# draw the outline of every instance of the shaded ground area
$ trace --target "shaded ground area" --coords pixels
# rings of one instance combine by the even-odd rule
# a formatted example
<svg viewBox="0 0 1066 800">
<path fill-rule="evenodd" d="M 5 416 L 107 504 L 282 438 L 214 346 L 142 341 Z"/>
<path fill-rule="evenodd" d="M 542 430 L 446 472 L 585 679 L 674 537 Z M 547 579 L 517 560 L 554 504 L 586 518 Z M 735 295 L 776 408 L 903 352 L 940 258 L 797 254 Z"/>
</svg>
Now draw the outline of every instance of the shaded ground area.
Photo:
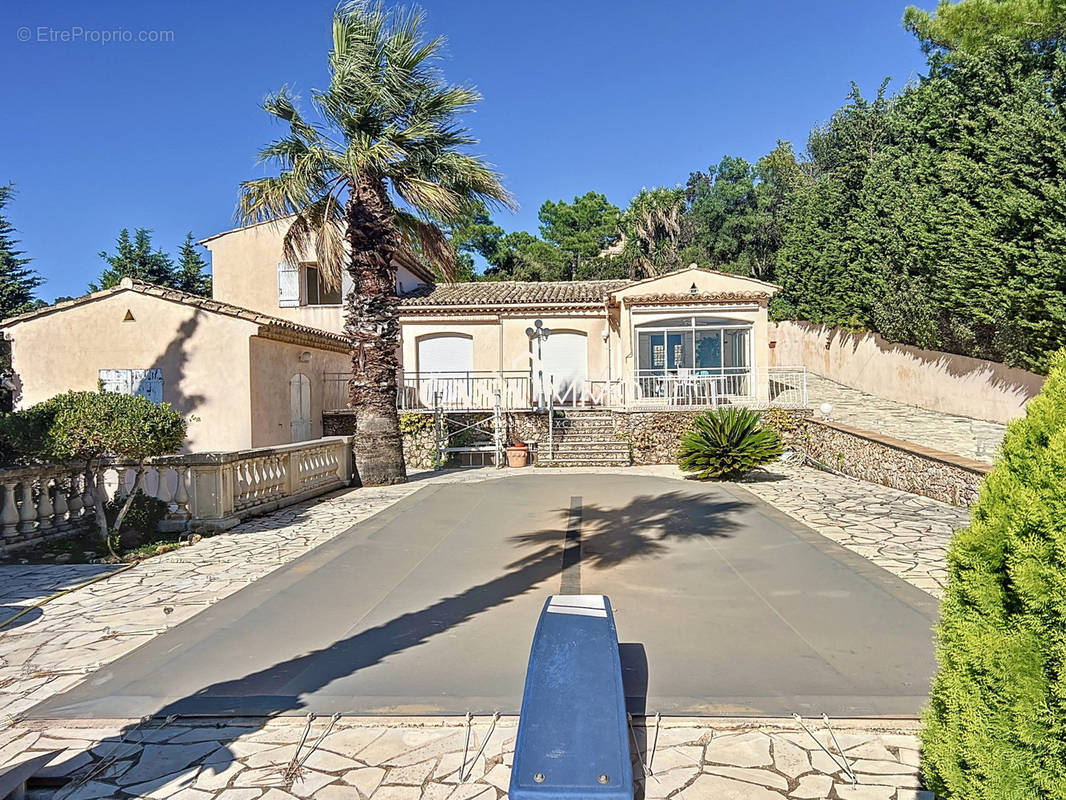
<svg viewBox="0 0 1066 800">
<path fill-rule="evenodd" d="M 148 714 L 405 713 L 517 712 L 532 630 L 544 597 L 560 590 L 568 523 L 580 519 L 580 554 L 575 578 L 583 592 L 610 595 L 622 639 L 642 645 L 647 661 L 647 696 L 630 699 L 653 713 L 784 715 L 794 711 L 845 716 L 912 715 L 920 710 L 933 669 L 930 629 L 936 616 L 933 598 L 746 494 L 648 476 L 570 474 L 527 476 L 475 483 L 427 486 L 363 523 L 210 607 L 93 675 L 88 682 L 33 709 L 32 716 L 133 718 Z"/>
<path fill-rule="evenodd" d="M 1005 435 L 1006 425 L 923 409 L 872 395 L 808 372 L 808 404 L 817 411 L 826 401 L 833 405 L 831 419 L 845 424 L 991 464 Z"/>
</svg>

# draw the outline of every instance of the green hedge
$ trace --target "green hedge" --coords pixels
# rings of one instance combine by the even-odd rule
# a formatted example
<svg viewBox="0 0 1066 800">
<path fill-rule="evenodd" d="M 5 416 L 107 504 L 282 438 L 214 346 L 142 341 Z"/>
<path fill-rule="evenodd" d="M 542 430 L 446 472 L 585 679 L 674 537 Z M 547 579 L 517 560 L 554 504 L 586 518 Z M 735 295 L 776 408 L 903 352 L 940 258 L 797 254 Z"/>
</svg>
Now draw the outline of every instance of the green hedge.
<svg viewBox="0 0 1066 800">
<path fill-rule="evenodd" d="M 1010 425 L 1001 457 L 984 484 L 969 527 L 957 533 L 948 552 L 949 577 L 936 649 L 940 670 L 934 682 L 923 734 L 923 769 L 927 783 L 942 800 L 1035 800 L 1066 797 L 1066 481 L 1066 350 L 1053 357 L 1052 368 L 1042 393 L 1028 404 L 1026 416 Z"/>
</svg>

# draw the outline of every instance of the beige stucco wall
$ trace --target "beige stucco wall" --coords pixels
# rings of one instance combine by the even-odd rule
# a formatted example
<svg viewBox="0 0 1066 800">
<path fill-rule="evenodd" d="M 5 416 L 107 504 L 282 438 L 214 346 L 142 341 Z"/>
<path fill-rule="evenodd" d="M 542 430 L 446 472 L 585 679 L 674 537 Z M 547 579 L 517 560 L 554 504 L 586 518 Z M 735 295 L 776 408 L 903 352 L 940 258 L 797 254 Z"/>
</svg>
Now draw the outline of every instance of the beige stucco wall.
<svg viewBox="0 0 1066 800">
<path fill-rule="evenodd" d="M 998 363 L 893 343 L 873 333 L 855 333 L 804 322 L 783 322 L 772 325 L 771 338 L 777 342 L 771 351 L 774 365 L 804 365 L 814 373 L 880 397 L 932 410 L 1002 423 L 1023 415 L 1026 402 L 1041 390 L 1045 377 Z"/>
<path fill-rule="evenodd" d="M 534 350 L 525 332 L 538 318 L 552 331 L 581 333 L 587 336 L 588 358 L 588 379 L 595 381 L 607 379 L 607 348 L 601 336 L 606 324 L 602 313 L 574 314 L 555 314 L 546 312 L 524 316 L 473 315 L 469 316 L 405 317 L 402 321 L 402 355 L 405 372 L 411 374 L 420 371 L 433 371 L 433 365 L 423 365 L 418 362 L 418 342 L 427 337 L 451 334 L 457 334 L 470 337 L 473 343 L 473 367 L 474 371 L 530 370 Z"/>
<path fill-rule="evenodd" d="M 264 447 L 292 442 L 291 421 L 290 380 L 297 373 L 303 373 L 309 378 L 311 399 L 311 439 L 322 437 L 323 386 L 324 373 L 350 373 L 351 361 L 347 354 L 324 350 L 253 336 L 248 343 L 250 359 L 251 447 Z M 300 355 L 309 352 L 310 361 L 300 361 Z"/>
<path fill-rule="evenodd" d="M 212 262 L 213 298 L 225 302 L 331 332 L 343 332 L 343 305 L 316 306 L 280 306 L 278 300 L 278 263 L 283 261 L 282 242 L 286 228 L 285 224 L 262 224 L 239 229 L 205 241 L 204 246 L 211 252 Z M 412 290 L 423 282 L 404 266 L 397 266 L 397 287 L 402 291 Z M 309 252 L 302 261 L 313 262 L 315 257 Z"/>
<path fill-rule="evenodd" d="M 776 292 L 779 287 L 756 279 L 692 267 L 659 277 L 637 282 L 613 294 L 617 300 L 651 293 L 662 294 L 686 294 L 694 283 L 699 292 Z"/>
<path fill-rule="evenodd" d="M 31 405 L 68 390 L 97 390 L 100 369 L 161 369 L 163 373 L 163 399 L 184 415 L 194 414 L 200 419 L 190 422 L 186 451 L 243 449 L 251 446 L 248 339 L 258 328 L 253 323 L 206 312 L 201 309 L 128 290 L 9 326 L 4 333 L 11 339 L 13 368 L 20 391 L 17 398 L 19 408 Z M 124 321 L 127 310 L 135 320 Z"/>
</svg>

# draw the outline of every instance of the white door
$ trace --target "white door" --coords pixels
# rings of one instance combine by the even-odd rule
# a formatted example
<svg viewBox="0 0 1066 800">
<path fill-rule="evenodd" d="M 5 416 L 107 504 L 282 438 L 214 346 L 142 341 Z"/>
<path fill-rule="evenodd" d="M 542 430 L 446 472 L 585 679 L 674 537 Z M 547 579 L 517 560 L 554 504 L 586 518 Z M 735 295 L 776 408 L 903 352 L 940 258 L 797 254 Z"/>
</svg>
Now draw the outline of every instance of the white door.
<svg viewBox="0 0 1066 800">
<path fill-rule="evenodd" d="M 541 361 L 540 367 L 544 384 L 544 397 L 548 396 L 550 383 L 553 387 L 556 405 L 577 405 L 585 402 L 588 358 L 587 336 L 581 333 L 565 332 L 552 332 L 540 345 Z"/>
<path fill-rule="evenodd" d="M 469 405 L 473 384 L 473 341 L 471 337 L 459 335 L 442 335 L 418 339 L 418 382 L 419 400 L 422 405 L 432 407 L 435 400 L 445 407 Z M 410 383 L 405 379 L 405 389 L 410 387 Z"/>
<path fill-rule="evenodd" d="M 290 380 L 291 434 L 292 443 L 311 439 L 311 409 L 310 382 L 307 376 L 301 373 L 296 373 Z"/>
</svg>

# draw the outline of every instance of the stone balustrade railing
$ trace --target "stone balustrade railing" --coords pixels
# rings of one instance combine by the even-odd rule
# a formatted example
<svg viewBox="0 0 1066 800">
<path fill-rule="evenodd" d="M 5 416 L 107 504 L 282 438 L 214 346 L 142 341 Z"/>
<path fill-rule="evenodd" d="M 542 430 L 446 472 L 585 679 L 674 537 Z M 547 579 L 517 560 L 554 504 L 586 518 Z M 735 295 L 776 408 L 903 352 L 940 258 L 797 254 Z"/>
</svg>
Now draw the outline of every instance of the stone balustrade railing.
<svg viewBox="0 0 1066 800">
<path fill-rule="evenodd" d="M 286 445 L 233 452 L 188 454 L 154 459 L 147 464 L 142 480 L 142 491 L 168 504 L 169 512 L 161 527 L 170 530 L 224 530 L 243 520 L 350 484 L 352 478 L 351 437 L 339 436 Z M 0 471 L 0 552 L 15 551 L 95 525 L 94 503 L 81 467 L 46 465 Z M 107 463 L 94 467 L 93 479 L 105 501 L 125 498 L 136 484 L 136 465 Z"/>
</svg>

